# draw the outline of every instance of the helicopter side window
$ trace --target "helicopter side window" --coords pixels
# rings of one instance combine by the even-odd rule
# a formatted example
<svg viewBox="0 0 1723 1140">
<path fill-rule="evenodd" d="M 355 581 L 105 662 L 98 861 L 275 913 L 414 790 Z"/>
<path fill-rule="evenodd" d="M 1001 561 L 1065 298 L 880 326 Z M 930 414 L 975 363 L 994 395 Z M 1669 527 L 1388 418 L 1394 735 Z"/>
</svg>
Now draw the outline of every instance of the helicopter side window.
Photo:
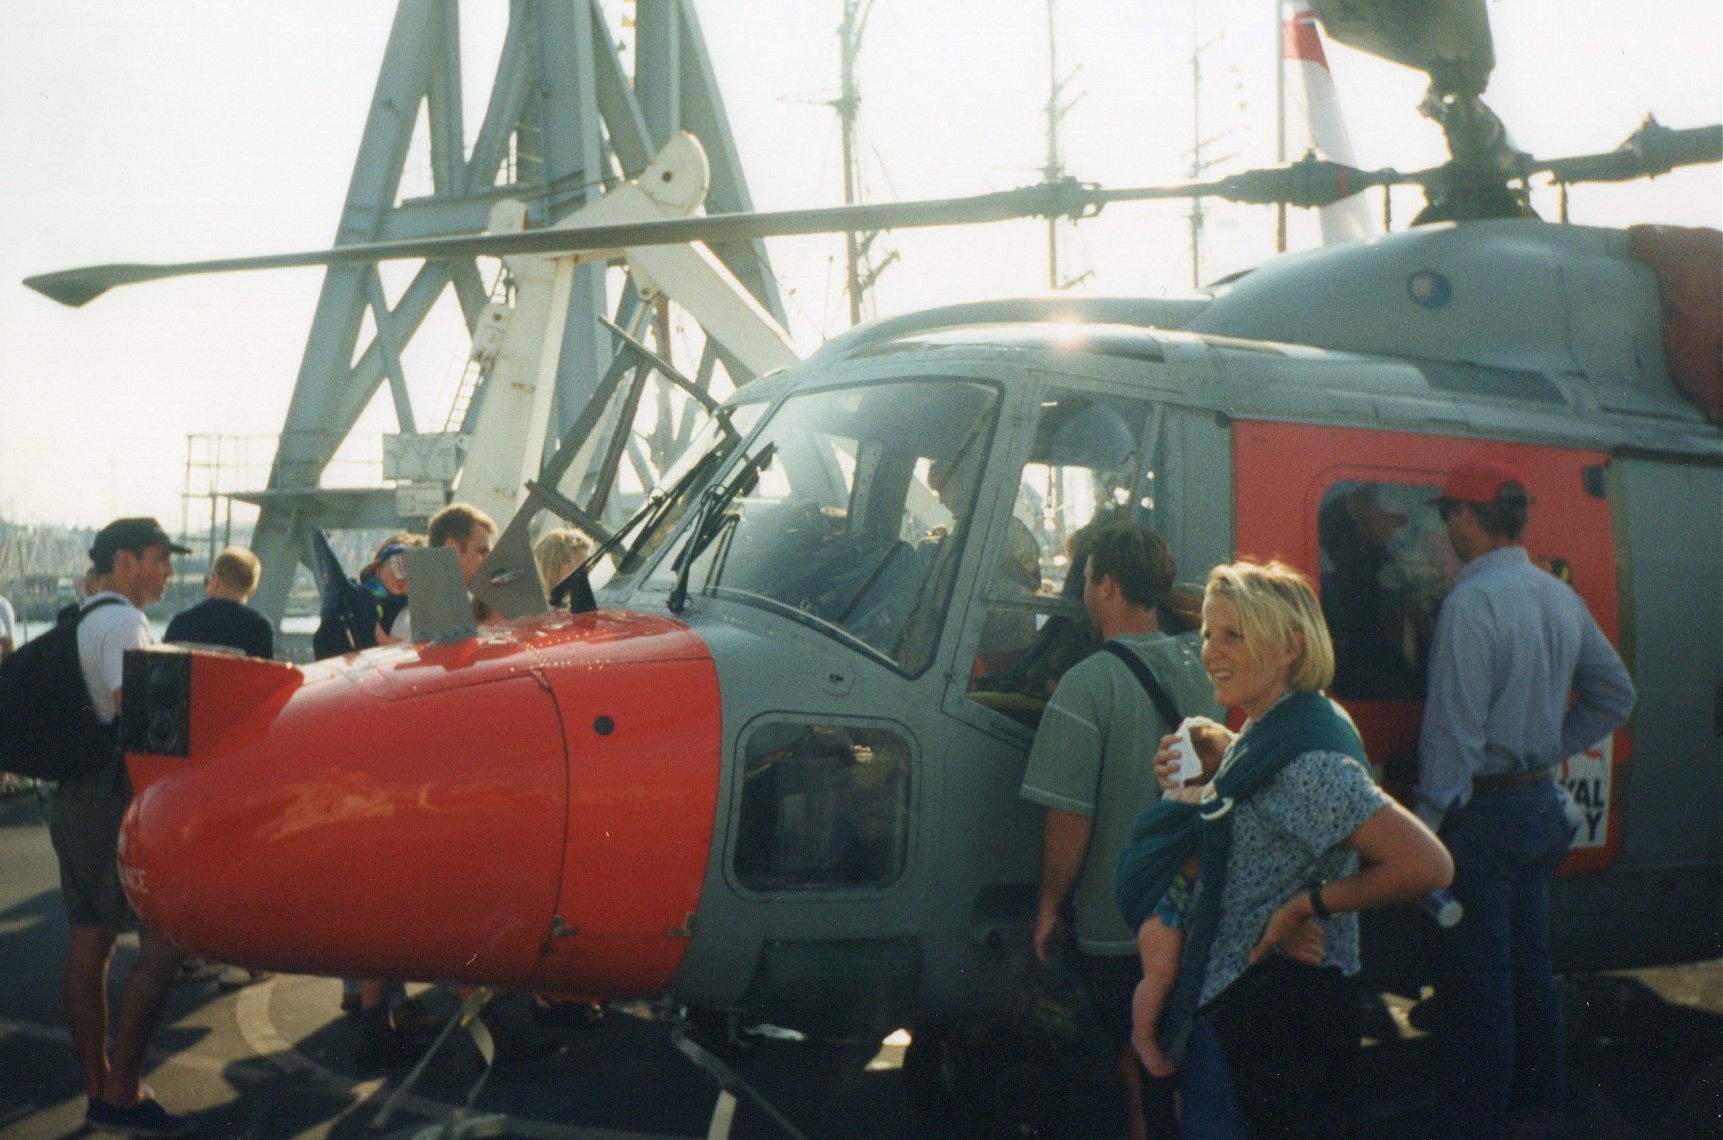
<svg viewBox="0 0 1723 1140">
<path fill-rule="evenodd" d="M 682 551 L 692 551 L 689 591 L 773 608 L 877 655 L 910 675 L 930 664 L 951 592 L 957 545 L 941 541 L 962 528 L 973 504 L 977 472 L 990 441 L 998 404 L 997 389 L 970 381 L 925 380 L 809 393 L 787 399 L 749 442 L 736 466 L 705 494 L 714 505 L 680 542 Z M 684 553 L 662 560 L 653 575 L 667 587 L 675 578 Z"/>
<path fill-rule="evenodd" d="M 1140 401 L 1053 389 L 1043 398 L 1029 455 L 1021 468 L 998 567 L 984 594 L 986 617 L 971 671 L 970 698 L 1032 727 L 1062 672 L 1097 645 L 1083 609 L 1079 549 L 1088 532 L 1129 522 L 1146 523 L 1153 505 L 1153 468 L 1145 461 L 1144 432 L 1150 421 L 1150 406 Z"/>
<path fill-rule="evenodd" d="M 745 744 L 739 818 L 732 865 L 738 883 L 751 890 L 776 891 L 885 887 L 898 879 L 906 865 L 910 793 L 911 751 L 905 736 L 887 727 L 777 722 L 764 723 L 750 733 Z"/>
<path fill-rule="evenodd" d="M 1326 488 L 1317 511 L 1321 603 L 1335 645 L 1336 673 L 1331 692 L 1337 697 L 1354 700 L 1423 701 L 1427 663 L 1436 610 L 1460 567 L 1444 526 L 1429 501 L 1440 493 L 1440 487 L 1342 480 Z"/>
</svg>

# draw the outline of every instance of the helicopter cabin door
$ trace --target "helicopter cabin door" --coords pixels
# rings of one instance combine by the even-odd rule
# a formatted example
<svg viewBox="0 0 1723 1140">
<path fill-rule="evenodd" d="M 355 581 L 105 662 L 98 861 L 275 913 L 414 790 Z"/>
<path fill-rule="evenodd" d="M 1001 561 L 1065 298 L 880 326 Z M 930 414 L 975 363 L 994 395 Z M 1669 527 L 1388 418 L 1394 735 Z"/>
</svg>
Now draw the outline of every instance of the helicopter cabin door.
<svg viewBox="0 0 1723 1140">
<path fill-rule="evenodd" d="M 1614 520 L 1604 475 L 1611 458 L 1604 452 L 1345 428 L 1245 421 L 1233 424 L 1236 494 L 1236 548 L 1241 556 L 1288 560 L 1316 582 L 1336 650 L 1336 676 L 1329 692 L 1346 706 L 1358 724 L 1377 774 L 1397 797 L 1409 803 L 1416 770 L 1428 655 L 1438 609 L 1460 565 L 1432 502 L 1452 467 L 1466 458 L 1488 457 L 1510 461 L 1524 474 L 1535 503 L 1524 540 L 1532 559 L 1574 586 L 1611 642 L 1621 645 Z M 1619 731 L 1565 762 L 1560 775 L 1585 817 L 1563 870 L 1601 870 L 1616 862 L 1623 827 L 1616 802 L 1630 748 L 1626 732 Z"/>
</svg>

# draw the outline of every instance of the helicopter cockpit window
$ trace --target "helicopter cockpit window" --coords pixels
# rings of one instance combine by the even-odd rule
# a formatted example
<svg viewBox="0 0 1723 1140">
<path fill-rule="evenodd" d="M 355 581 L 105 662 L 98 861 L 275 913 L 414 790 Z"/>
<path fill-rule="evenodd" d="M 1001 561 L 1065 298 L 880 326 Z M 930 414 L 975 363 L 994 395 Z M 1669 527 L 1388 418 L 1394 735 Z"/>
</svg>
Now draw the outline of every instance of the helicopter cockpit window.
<svg viewBox="0 0 1723 1140">
<path fill-rule="evenodd" d="M 658 478 L 651 492 L 638 484 L 629 485 L 620 479 L 605 503 L 612 509 L 628 511 L 619 527 L 622 533 L 616 574 L 625 575 L 638 570 L 671 534 L 697 496 L 703 481 L 723 462 L 765 410 L 758 401 L 730 405 L 723 417 L 712 416 L 684 419 L 676 435 L 689 437 L 678 447 L 672 438 L 675 457 Z M 637 421 L 634 429 L 644 435 L 659 431 L 658 424 L 644 425 Z"/>
<path fill-rule="evenodd" d="M 709 488 L 668 558 L 655 567 L 653 582 L 667 590 L 729 598 L 778 610 L 876 654 L 910 675 L 930 664 L 952 587 L 956 548 L 940 539 L 967 520 L 997 413 L 998 391 L 981 383 L 923 378 L 914 381 L 808 393 L 787 399 L 746 443 L 745 453 Z"/>
<path fill-rule="evenodd" d="M 1152 521 L 1154 474 L 1145 440 L 1151 419 L 1149 405 L 1140 401 L 1053 389 L 1041 399 L 1029 456 L 1021 469 L 997 571 L 985 593 L 986 616 L 971 671 L 970 698 L 1033 727 L 1060 674 L 1095 645 L 1082 604 L 1082 583 L 1076 555 L 1086 534 L 1109 525 Z"/>
<path fill-rule="evenodd" d="M 737 880 L 746 888 L 762 891 L 807 890 L 888 886 L 900 876 L 906 864 L 910 794 L 911 750 L 905 737 L 889 728 L 849 725 L 824 725 L 779 721 L 762 724 L 749 734 L 745 747 L 739 819 L 732 866 Z"/>
<path fill-rule="evenodd" d="M 1440 493 L 1440 487 L 1344 480 L 1325 490 L 1317 510 L 1321 602 L 1335 646 L 1336 673 L 1331 692 L 1337 697 L 1354 700 L 1424 700 L 1428 654 L 1438 606 L 1460 565 L 1431 500 Z"/>
</svg>

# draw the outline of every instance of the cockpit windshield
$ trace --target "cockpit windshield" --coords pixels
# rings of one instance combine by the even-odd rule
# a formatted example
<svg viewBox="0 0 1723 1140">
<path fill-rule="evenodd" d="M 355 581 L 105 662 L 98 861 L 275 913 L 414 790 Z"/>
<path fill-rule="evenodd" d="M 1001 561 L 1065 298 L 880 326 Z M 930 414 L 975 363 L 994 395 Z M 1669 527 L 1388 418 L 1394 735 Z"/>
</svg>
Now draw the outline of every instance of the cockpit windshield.
<svg viewBox="0 0 1723 1140">
<path fill-rule="evenodd" d="M 682 448 L 659 482 L 635 510 L 634 515 L 617 533 L 622 553 L 616 573 L 623 576 L 639 569 L 671 532 L 688 509 L 705 479 L 724 462 L 764 409 L 760 403 L 732 404 L 725 417 L 705 418 L 691 442 Z"/>
<path fill-rule="evenodd" d="M 693 506 L 678 513 L 696 520 L 676 539 L 674 556 L 660 560 L 647 584 L 684 597 L 722 596 L 774 608 L 867 648 L 907 674 L 919 673 L 931 661 L 955 576 L 959 543 L 945 541 L 968 522 L 1001 399 L 994 386 L 966 380 L 919 379 L 795 395 L 781 405 L 746 444 L 745 453 Z"/>
</svg>

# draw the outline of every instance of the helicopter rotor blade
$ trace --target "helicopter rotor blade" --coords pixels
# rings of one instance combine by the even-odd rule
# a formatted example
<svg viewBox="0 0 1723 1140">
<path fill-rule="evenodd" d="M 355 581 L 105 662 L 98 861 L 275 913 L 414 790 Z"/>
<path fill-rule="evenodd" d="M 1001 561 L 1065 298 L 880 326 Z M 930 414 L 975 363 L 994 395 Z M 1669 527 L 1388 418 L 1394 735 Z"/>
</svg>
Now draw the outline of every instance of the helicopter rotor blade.
<svg viewBox="0 0 1723 1140">
<path fill-rule="evenodd" d="M 1099 203 L 1174 198 L 1213 197 L 1244 204 L 1284 204 L 1304 208 L 1320 208 L 1374 187 L 1410 183 L 1424 183 L 1435 177 L 1436 169 L 1406 173 L 1390 169 L 1369 171 L 1308 155 L 1298 161 L 1280 166 L 1248 170 L 1203 183 L 1187 183 L 1180 186 L 1096 191 Z"/>
<path fill-rule="evenodd" d="M 969 197 L 918 202 L 864 204 L 820 209 L 709 215 L 660 221 L 585 227 L 550 228 L 503 234 L 486 233 L 343 245 L 327 250 L 163 264 L 125 263 L 85 267 L 28 277 L 24 283 L 47 297 L 76 308 L 116 286 L 192 275 L 275 268 L 362 265 L 391 260 L 613 253 L 628 247 L 701 241 L 711 244 L 784 236 L 989 222 L 1036 216 L 1080 215 L 1096 208 L 1093 188 L 1068 179 L 1014 190 Z"/>
<path fill-rule="evenodd" d="M 343 245 L 328 250 L 164 264 L 125 263 L 93 266 L 33 276 L 23 282 L 47 297 L 72 307 L 82 306 L 115 286 L 184 276 L 258 269 L 363 265 L 390 260 L 584 254 L 614 256 L 626 247 L 694 242 L 719 243 L 788 236 L 984 223 L 1034 217 L 1089 217 L 1109 201 L 1171 199 L 1215 195 L 1256 202 L 1257 197 L 1236 197 L 1239 176 L 1212 182 L 1191 182 L 1110 192 L 1071 178 L 978 196 L 902 203 L 872 203 L 819 209 L 709 215 L 660 221 L 585 227 L 550 228 L 503 234 L 477 234 Z M 1250 194 L 1263 192 L 1252 184 Z"/>
<path fill-rule="evenodd" d="M 1619 182 L 1666 173 L 1678 167 L 1723 161 L 1723 125 L 1681 129 L 1668 128 L 1649 115 L 1638 129 L 1615 150 L 1607 153 L 1532 162 L 1527 174 L 1548 173 L 1559 183 L 1596 182 Z"/>
<path fill-rule="evenodd" d="M 1070 178 L 976 196 L 897 203 L 872 203 L 817 209 L 707 215 L 658 221 L 587 227 L 555 227 L 511 233 L 486 233 L 343 245 L 327 250 L 164 264 L 121 263 L 85 267 L 28 277 L 24 284 L 59 303 L 78 308 L 116 286 L 192 275 L 274 268 L 356 266 L 391 260 L 497 257 L 516 255 L 585 255 L 590 259 L 614 257 L 627 247 L 702 242 L 713 244 L 777 237 L 983 223 L 1038 217 L 1091 217 L 1109 203 L 1213 197 L 1246 204 L 1285 204 L 1306 208 L 1323 207 L 1373 187 L 1415 183 L 1428 186 L 1451 173 L 1446 165 L 1419 171 L 1366 170 L 1310 156 L 1288 165 L 1246 171 L 1213 180 L 1111 190 Z M 1615 152 L 1525 163 L 1519 174 L 1549 173 L 1559 182 L 1618 181 L 1663 173 L 1677 166 L 1723 161 L 1723 126 L 1671 129 L 1649 119 Z"/>
</svg>

